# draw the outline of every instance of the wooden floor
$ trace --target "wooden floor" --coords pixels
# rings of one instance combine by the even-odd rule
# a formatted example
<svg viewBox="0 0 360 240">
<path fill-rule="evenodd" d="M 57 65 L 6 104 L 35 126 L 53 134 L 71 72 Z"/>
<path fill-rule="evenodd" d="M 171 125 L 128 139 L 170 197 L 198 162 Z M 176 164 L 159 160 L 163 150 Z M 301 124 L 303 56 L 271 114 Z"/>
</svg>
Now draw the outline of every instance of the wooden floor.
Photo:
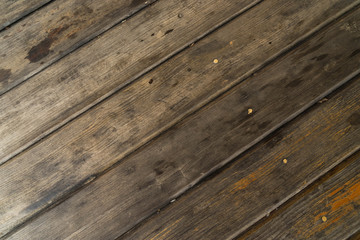
<svg viewBox="0 0 360 240">
<path fill-rule="evenodd" d="M 0 239 L 224 239 L 360 239 L 360 0 L 205 0 L 105 0 L 0 0 Z"/>
</svg>

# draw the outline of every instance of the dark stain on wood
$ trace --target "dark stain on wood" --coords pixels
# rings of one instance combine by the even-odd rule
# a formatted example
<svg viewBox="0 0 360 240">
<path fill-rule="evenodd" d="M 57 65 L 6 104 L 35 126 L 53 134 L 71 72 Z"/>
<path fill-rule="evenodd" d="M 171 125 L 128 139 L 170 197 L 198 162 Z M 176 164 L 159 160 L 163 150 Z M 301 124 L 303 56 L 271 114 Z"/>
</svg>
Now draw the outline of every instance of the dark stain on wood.
<svg viewBox="0 0 360 240">
<path fill-rule="evenodd" d="M 351 55 L 349 56 L 350 58 L 355 56 L 360 53 L 360 49 L 355 49 L 357 50 L 353 51 Z"/>
<path fill-rule="evenodd" d="M 356 112 L 354 113 L 348 118 L 348 122 L 353 126 L 357 126 L 360 125 L 360 112 Z"/>
<path fill-rule="evenodd" d="M 166 31 L 164 35 L 166 35 L 174 31 L 174 29 L 170 29 Z"/>
<path fill-rule="evenodd" d="M 96 131 L 93 135 L 94 138 L 99 138 L 105 135 L 109 129 L 106 127 L 102 127 Z"/>
<path fill-rule="evenodd" d="M 329 55 L 327 54 L 324 54 L 320 55 L 311 59 L 312 60 L 320 61 L 324 59 Z"/>
<path fill-rule="evenodd" d="M 321 43 L 317 44 L 317 45 L 310 48 L 311 49 L 306 49 L 304 53 L 303 52 L 303 56 L 307 55 L 316 51 L 321 48 L 324 44 L 325 43 Z"/>
<path fill-rule="evenodd" d="M 300 85 L 302 81 L 302 80 L 301 76 L 300 78 L 297 78 L 293 80 L 286 85 L 287 88 L 292 88 L 296 87 Z"/>
<path fill-rule="evenodd" d="M 138 6 L 142 4 L 144 4 L 144 0 L 135 0 L 131 1 L 131 2 L 129 6 L 129 8 L 137 7 Z"/>
<path fill-rule="evenodd" d="M 217 40 L 213 40 L 213 41 L 207 43 L 197 48 L 196 50 L 192 51 L 191 55 L 193 56 L 197 56 L 205 54 L 210 54 L 223 48 L 223 44 L 222 44 L 218 41 Z"/>
<path fill-rule="evenodd" d="M 25 212 L 32 212 L 40 207 L 40 206 L 45 205 L 54 200 L 58 194 L 60 189 L 63 189 L 65 183 L 62 181 L 58 181 L 60 182 L 55 183 L 51 190 L 49 191 L 44 191 L 43 197 L 42 197 L 37 201 L 30 205 L 22 211 Z"/>
<path fill-rule="evenodd" d="M 176 168 L 176 164 L 173 162 L 166 162 L 165 160 L 162 160 L 158 161 L 154 164 L 155 168 L 154 166 L 154 170 L 157 176 L 158 175 L 162 175 L 165 171 L 166 173 L 167 169 L 172 168 Z"/>
<path fill-rule="evenodd" d="M 135 166 L 131 166 L 124 169 L 125 173 L 126 177 L 127 176 L 135 172 L 136 170 L 136 166 L 134 165 Z"/>
<path fill-rule="evenodd" d="M 149 180 L 145 182 L 140 184 L 137 188 L 138 190 L 142 190 L 148 188 L 148 187 L 153 185 L 157 182 L 156 181 L 155 179 L 150 179 L 152 180 Z"/>
<path fill-rule="evenodd" d="M 11 69 L 4 69 L 0 68 L 0 83 L 5 83 L 5 84 L 7 83 L 9 78 L 11 75 Z"/>
<path fill-rule="evenodd" d="M 57 36 L 62 32 L 68 28 L 70 26 L 65 26 L 63 27 L 59 27 L 52 30 L 48 33 L 48 36 L 35 46 L 31 48 L 26 59 L 27 59 L 31 62 L 34 63 L 39 61 L 45 57 L 51 52 L 50 48 L 54 41 L 57 40 Z"/>
<path fill-rule="evenodd" d="M 306 68 L 305 66 L 301 72 L 302 74 L 306 74 L 307 73 L 311 70 L 312 70 L 313 66 L 314 65 L 307 65 Z"/>
<path fill-rule="evenodd" d="M 92 154 L 86 153 L 83 154 L 75 158 L 73 162 L 75 166 L 81 165 L 85 163 L 88 160 L 86 159 L 90 159 L 92 156 Z"/>
</svg>

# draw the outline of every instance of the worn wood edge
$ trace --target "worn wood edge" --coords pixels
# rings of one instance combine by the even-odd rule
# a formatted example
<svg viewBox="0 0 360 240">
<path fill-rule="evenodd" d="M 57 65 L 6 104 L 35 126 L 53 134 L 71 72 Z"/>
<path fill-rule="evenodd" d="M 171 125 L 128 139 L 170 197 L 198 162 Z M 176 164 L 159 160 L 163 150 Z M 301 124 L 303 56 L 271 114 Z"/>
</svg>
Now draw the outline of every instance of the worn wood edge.
<svg viewBox="0 0 360 240">
<path fill-rule="evenodd" d="M 62 55 L 59 55 L 48 61 L 47 61 L 36 69 L 30 72 L 26 75 L 20 78 L 16 81 L 11 83 L 4 88 L 0 90 L 0 96 L 6 93 L 19 86 L 29 79 L 35 76 L 49 67 L 62 59 L 68 55 L 72 53 L 81 48 L 93 40 L 102 35 L 113 28 L 117 27 L 118 25 L 134 16 L 143 10 L 160 0 L 149 0 L 144 5 L 137 8 L 134 12 L 126 14 L 115 21 L 109 24 L 103 26 L 101 30 L 95 31 L 91 34 L 80 40 L 75 44 L 71 47 L 63 51 Z M 42 8 L 48 5 L 49 3 L 41 7 Z M 50 3 L 56 0 L 50 0 Z"/>
<path fill-rule="evenodd" d="M 269 213 L 269 215 L 264 217 L 234 238 L 237 240 L 246 239 L 267 223 L 273 220 L 275 217 L 280 216 L 288 209 L 301 200 L 305 196 L 314 191 L 322 184 L 327 181 L 334 176 L 340 174 L 348 167 L 360 157 L 360 147 L 352 154 L 346 158 L 346 157 L 336 165 L 327 172 L 326 172 L 321 176 L 320 174 L 317 179 L 302 190 L 286 201 L 273 211 Z"/>
<path fill-rule="evenodd" d="M 318 101 L 319 100 L 324 97 L 319 97 Z"/>
<path fill-rule="evenodd" d="M 345 240 L 359 240 L 360 238 L 360 226 L 358 230 L 357 228 L 357 232 L 356 232 L 348 238 Z"/>
<path fill-rule="evenodd" d="M 261 224 L 263 220 L 268 216 L 274 215 L 279 208 L 283 205 L 286 206 L 287 203 L 297 196 L 301 194 L 313 185 L 317 186 L 316 183 L 319 179 L 326 178 L 326 175 L 334 171 L 336 172 L 339 166 L 340 171 L 352 162 L 356 160 L 351 160 L 355 155 L 359 155 L 360 151 L 360 145 L 353 148 L 344 155 L 340 157 L 326 168 L 325 168 L 314 177 L 308 181 L 295 191 L 288 195 L 276 204 L 270 209 L 265 210 L 261 215 L 249 222 L 243 227 L 239 229 L 226 239 L 236 239 L 245 235 L 246 230 L 251 231 L 253 226 L 259 223 Z M 191 194 L 192 189 L 195 189 L 202 186 L 199 184 L 207 184 L 207 181 L 212 180 L 225 170 L 231 168 L 235 164 L 237 160 L 243 156 L 249 151 L 255 151 L 257 146 L 261 145 L 263 141 L 261 141 L 241 154 L 224 165 L 211 174 L 202 179 L 195 187 L 193 184 L 189 190 L 178 196 L 174 196 L 174 200 L 182 199 L 187 194 Z M 153 220 L 152 218 L 156 216 L 157 212 L 155 212 L 150 216 L 143 220 L 125 233 L 115 239 L 128 239 L 129 235 L 138 229 L 142 226 Z M 328 97 L 330 98 L 335 95 L 340 95 L 342 91 L 350 85 L 360 81 L 360 75 L 358 75 L 336 90 L 321 98 Z M 313 104 L 314 105 L 303 112 L 307 112 L 306 113 L 315 111 L 322 106 L 317 105 L 318 101 Z M 160 208 L 158 212 L 166 211 L 171 206 L 171 202 L 169 202 L 162 208 Z M 278 130 L 285 128 L 293 124 L 288 121 L 285 125 L 281 126 Z M 294 119 L 294 121 L 301 121 L 303 117 L 303 114 Z M 268 135 L 265 139 L 271 139 L 272 135 Z"/>
<path fill-rule="evenodd" d="M 39 10 L 52 2 L 56 1 L 54 0 L 43 0 L 43 2 L 32 7 L 31 7 L 25 11 L 21 12 L 18 16 L 14 16 L 14 18 L 5 22 L 0 24 L 0 32 L 12 27 L 12 25 L 13 25 L 35 12 Z M 0 90 L 0 95 L 2 94 Z"/>
<path fill-rule="evenodd" d="M 0 167 L 8 161 L 11 160 L 26 150 L 54 133 L 70 122 L 81 116 L 83 114 L 95 107 L 123 89 L 155 69 L 160 65 L 173 58 L 182 52 L 187 49 L 193 44 L 203 39 L 212 33 L 216 31 L 225 25 L 229 23 L 238 17 L 264 1 L 265 0 L 254 0 L 253 4 L 250 4 L 243 8 L 235 14 L 224 20 L 214 25 L 214 28 L 210 29 L 199 35 L 195 38 L 186 43 L 181 47 L 164 58 L 145 68 L 139 73 L 134 75 L 126 81 L 94 101 L 86 106 L 45 131 L 41 134 L 30 141 L 9 154 L 4 156 L 0 161 Z M 352 8 L 353 4 L 341 11 L 345 13 Z M 244 75 L 244 79 L 251 75 L 252 72 Z M 357 4 L 354 4 L 354 6 L 360 5 L 360 0 L 357 0 Z M 199 107 L 193 107 L 196 109 L 202 106 L 200 103 Z M 175 124 L 169 124 L 170 127 Z M 182 119 L 186 117 L 186 116 L 179 118 Z M 174 120 L 175 123 L 179 121 Z M 85 45 L 83 43 L 82 47 Z M 152 0 L 157 1 L 159 0 Z M 341 16 L 342 14 L 338 15 Z M 75 49 L 78 50 L 79 48 Z M 267 64 L 263 65 L 266 66 Z"/>
</svg>

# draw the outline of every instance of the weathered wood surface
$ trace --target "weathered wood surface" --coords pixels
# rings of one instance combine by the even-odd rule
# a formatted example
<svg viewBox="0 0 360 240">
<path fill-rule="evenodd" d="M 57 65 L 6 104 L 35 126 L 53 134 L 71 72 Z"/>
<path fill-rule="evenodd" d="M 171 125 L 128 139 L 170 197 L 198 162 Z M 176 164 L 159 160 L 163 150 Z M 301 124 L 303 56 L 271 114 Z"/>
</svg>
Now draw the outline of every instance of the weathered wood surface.
<svg viewBox="0 0 360 240">
<path fill-rule="evenodd" d="M 215 28 L 219 24 L 240 13 L 259 0 L 245 0 L 237 1 L 229 0 L 221 1 L 213 0 L 200 2 L 195 0 L 185 1 L 171 0 L 167 1 L 160 1 L 146 9 L 124 23 L 110 30 L 95 40 L 57 62 L 11 91 L 7 94 L 0 96 L 0 136 L 0 163 L 4 162 L 79 114 L 110 95 L 153 67 L 157 65 L 204 34 Z M 60 35 L 66 38 L 71 28 L 64 27 L 56 20 L 54 26 L 49 29 L 49 33 L 60 40 Z M 18 66 L 16 60 L 10 60 L 10 56 L 6 56 L 8 66 L 2 66 L 1 72 L 2 76 L 12 75 L 13 69 L 12 65 Z M 337 12 L 350 4 L 351 1 L 342 2 L 338 0 L 336 4 L 329 4 L 330 11 Z M 35 47 L 40 41 L 45 40 L 48 33 L 44 33 L 40 38 L 33 43 Z M 57 52 L 56 45 L 52 45 L 51 50 Z M 22 54 L 21 59 L 25 58 L 27 54 L 25 50 Z M 86 9 L 91 6 L 82 7 L 87 17 Z M 71 4 L 67 9 L 76 9 Z M 40 35 L 37 31 L 31 35 Z M 74 22 L 73 18 L 68 20 L 63 20 Z M 74 0 L 65 3 L 75 2 L 80 3 Z"/>
<path fill-rule="evenodd" d="M 58 0 L 53 3 L 41 9 L 32 15 L 26 18 L 6 31 L 0 33 L 0 95 L 14 87 L 42 70 L 65 55 L 82 45 L 143 8 L 156 0 L 109 0 L 105 1 L 99 0 L 84 0 L 80 1 L 72 0 Z M 67 72 L 62 72 L 63 75 Z"/>
<path fill-rule="evenodd" d="M 42 6 L 51 1 L 52 0 L 0 0 L 0 31 L 4 29 L 6 27 L 13 23 Z M 1 91 L 0 89 L 0 93 L 1 95 Z"/>
<path fill-rule="evenodd" d="M 232 239 L 245 230 L 258 220 L 264 217 L 283 203 L 345 159 L 360 148 L 360 79 L 358 79 L 324 103 L 298 118 L 237 160 L 223 171 L 211 179 L 204 182 L 183 196 L 165 209 L 119 239 L 219 239 L 219 235 L 224 239 Z M 298 239 L 289 237 L 285 239 Z"/>
<path fill-rule="evenodd" d="M 359 240 L 360 238 L 360 230 L 359 228 L 358 232 L 353 235 L 346 240 Z"/>
<path fill-rule="evenodd" d="M 300 113 L 327 93 L 347 81 L 359 65 L 360 55 L 356 54 L 359 41 L 359 32 L 345 27 L 360 18 L 358 11 L 335 25 L 330 26 L 280 60 L 244 82 L 219 100 L 168 131 L 148 145 L 126 159 L 117 167 L 69 199 L 42 215 L 19 231 L 12 237 L 31 236 L 38 238 L 50 238 L 58 236 L 69 236 L 79 239 L 90 236 L 95 239 L 116 237 L 124 232 L 194 184 L 205 175 L 224 164 L 281 125 Z M 181 89 L 202 89 L 206 91 L 212 88 L 218 89 L 217 81 L 236 79 L 242 75 L 241 66 L 235 64 L 222 66 L 226 62 L 240 61 L 239 54 L 244 54 L 238 49 L 221 51 L 205 56 L 201 70 L 190 64 L 191 74 L 200 70 L 204 77 L 185 85 L 192 75 L 185 73 L 179 61 L 185 62 L 196 55 L 200 58 L 198 49 L 220 36 L 230 40 L 238 26 L 236 20 L 233 25 L 229 25 L 188 50 L 186 54 L 169 61 L 172 66 L 181 66 L 166 74 L 167 64 L 160 66 L 157 70 L 76 120 L 69 124 L 55 135 L 0 168 L 0 176 L 12 175 L 10 180 L 1 185 L 0 192 L 4 194 L 3 201 L 12 212 L 6 212 L 3 216 L 20 221 L 46 207 L 82 181 L 92 181 L 96 174 L 123 157 L 127 149 L 137 144 L 144 136 L 137 138 L 147 123 L 143 121 L 159 111 L 152 105 L 163 108 L 162 115 L 170 110 L 184 112 L 184 106 L 176 106 L 177 99 L 165 98 L 166 94 L 186 94 Z M 221 59 L 217 65 L 207 72 L 206 60 L 210 61 L 217 56 Z M 134 94 L 136 89 L 155 89 L 156 94 Z M 258 10 L 266 15 L 268 5 L 258 5 Z M 341 139 L 350 148 L 356 143 Z M 125 101 L 126 93 L 133 99 L 134 103 Z M 155 120 L 148 125 L 164 124 Z M 253 12 L 249 11 L 250 16 L 242 15 L 253 19 Z M 281 7 L 284 1 L 274 1 Z M 157 104 L 158 99 L 163 99 L 165 103 Z M 252 114 L 248 114 L 248 108 L 254 109 Z M 21 167 L 22 173 L 15 170 Z M 223 33 L 228 28 L 228 35 Z M 149 78 L 154 81 L 149 84 Z M 209 77 L 212 81 L 206 82 Z"/>
<path fill-rule="evenodd" d="M 346 161 L 351 163 L 333 176 L 325 176 L 327 179 L 318 183 L 297 200 L 293 203 L 286 207 L 284 211 L 280 210 L 280 213 L 273 217 L 266 219 L 267 223 L 262 225 L 260 228 L 250 234 L 242 236 L 236 239 L 266 239 L 270 240 L 274 239 L 278 240 L 283 239 L 346 239 L 353 235 L 360 227 L 360 154 L 359 152 Z"/>
</svg>

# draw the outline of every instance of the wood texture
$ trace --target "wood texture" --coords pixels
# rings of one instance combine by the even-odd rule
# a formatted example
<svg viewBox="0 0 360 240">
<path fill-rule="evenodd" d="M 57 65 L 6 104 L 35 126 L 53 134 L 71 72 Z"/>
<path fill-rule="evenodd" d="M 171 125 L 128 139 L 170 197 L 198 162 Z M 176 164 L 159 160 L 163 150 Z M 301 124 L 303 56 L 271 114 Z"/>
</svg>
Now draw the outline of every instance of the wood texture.
<svg viewBox="0 0 360 240">
<path fill-rule="evenodd" d="M 359 240 L 360 238 L 360 230 L 359 228 L 358 232 L 353 235 L 346 240 Z"/>
<path fill-rule="evenodd" d="M 6 27 L 18 20 L 37 9 L 49 2 L 52 0 L 0 0 L 0 31 L 4 29 Z M 0 93 L 1 95 L 1 91 L 0 89 Z"/>
<path fill-rule="evenodd" d="M 160 1 L 119 26 L 110 30 L 82 48 L 69 55 L 14 89 L 9 94 L 5 94 L 0 97 L 0 135 L 4 137 L 0 138 L 0 163 L 4 162 L 68 121 L 110 95 L 153 67 L 157 65 L 204 34 L 212 30 L 219 24 L 240 13 L 259 0 L 244 0 L 238 1 L 226 0 L 221 2 L 214 0 L 203 2 L 192 0 L 184 2 L 175 0 Z M 72 28 L 62 24 L 58 20 L 54 21 L 53 25 L 41 34 L 36 31 L 31 32 L 31 39 L 39 38 L 31 45 L 23 43 L 29 48 L 21 52 L 11 51 L 14 56 L 23 62 L 29 50 L 44 40 L 47 44 L 52 42 L 50 50 L 56 53 L 65 49 L 57 49 L 51 39 L 68 39 L 60 42 L 61 46 L 72 43 L 69 33 Z M 61 4 L 61 8 L 70 9 L 75 12 L 80 7 L 85 16 L 79 15 L 81 21 L 89 22 L 87 8 L 96 9 L 97 2 L 103 2 L 109 8 L 104 1 L 91 1 L 95 6 L 81 6 L 76 7 L 79 1 L 65 1 L 70 5 L 66 7 Z M 4 78 L 11 77 L 16 68 L 22 64 L 6 55 L 6 65 L 0 67 L 0 75 Z M 351 1 L 343 3 L 338 0 L 338 5 L 329 4 L 334 12 L 338 11 L 334 6 L 347 7 Z M 1 48 L 11 48 L 11 41 L 7 41 Z M 90 33 L 85 31 L 81 36 L 86 36 Z M 71 19 L 62 21 L 76 21 L 72 16 Z M 18 41 L 28 41 L 27 37 Z M 135 0 L 140 6 L 143 2 Z M 46 40 L 49 33 L 51 40 Z M 6 79 L 0 82 L 10 81 Z M 45 23 L 40 21 L 40 25 Z M 40 61 L 36 63 L 42 65 Z"/>
<path fill-rule="evenodd" d="M 284 128 L 237 160 L 218 175 L 189 192 L 165 209 L 147 221 L 139 227 L 129 232 L 120 239 L 216 239 L 221 235 L 225 239 L 232 239 L 245 230 L 255 222 L 264 217 L 283 203 L 356 151 L 360 149 L 360 97 L 358 93 L 360 89 L 360 78 L 344 89 L 326 102 L 296 120 Z M 329 214 L 329 223 L 332 218 Z M 283 159 L 288 159 L 285 164 Z M 295 239 L 290 237 L 284 239 Z M 323 209 L 319 211 L 327 212 Z M 320 212 L 318 218 L 322 216 Z"/>
<path fill-rule="evenodd" d="M 117 167 L 69 199 L 30 223 L 12 237 L 31 236 L 38 238 L 55 238 L 61 236 L 81 239 L 90 236 L 95 239 L 116 237 L 124 232 L 194 184 L 205 175 L 224 164 L 262 138 L 280 125 L 297 115 L 328 92 L 347 81 L 356 69 L 360 60 L 360 55 L 355 54 L 359 40 L 359 32 L 350 31 L 343 27 L 357 20 L 360 14 L 359 10 L 338 23 L 327 28 L 280 60 L 239 85 L 221 99 L 170 130 L 141 150 L 126 159 Z M 11 175 L 11 180 L 1 186 L 8 208 L 13 209 L 7 216 L 20 216 L 24 218 L 45 207 L 78 183 L 95 178 L 95 174 L 123 156 L 121 152 L 138 142 L 137 137 L 132 139 L 121 137 L 121 132 L 127 132 L 133 136 L 144 130 L 139 126 L 133 125 L 132 121 L 126 122 L 117 117 L 128 112 L 128 118 L 145 125 L 143 120 L 155 112 L 144 96 L 150 96 L 157 102 L 162 89 L 168 94 L 173 93 L 164 86 L 170 86 L 180 95 L 179 89 L 189 89 L 184 87 L 189 75 L 164 74 L 163 69 L 168 69 L 165 64 L 153 73 L 116 95 L 103 105 L 98 106 L 80 119 L 69 124 L 57 134 L 0 168 L 0 176 Z M 217 72 L 229 80 L 239 78 L 241 66 L 233 64 L 223 72 L 221 62 L 235 62 L 241 52 L 237 50 L 235 54 L 228 50 L 203 57 L 209 61 L 218 55 L 220 62 L 207 73 L 202 65 L 203 78 L 190 88 L 209 90 L 199 83 L 211 76 L 215 77 L 209 86 L 217 89 L 216 81 L 224 82 L 223 78 L 217 78 Z M 217 36 L 234 39 L 220 30 L 184 53 L 185 62 L 187 57 L 200 56 L 198 49 Z M 158 83 L 154 97 L 149 94 L 134 95 L 134 89 L 151 89 Z M 356 129 L 351 129 L 341 140 L 350 149 L 356 144 L 345 137 L 352 135 Z M 129 103 L 121 99 L 127 92 L 142 104 Z M 236 35 L 237 20 L 222 29 Z M 182 55 L 167 63 L 182 67 L 173 71 L 181 74 L 184 68 L 177 63 Z M 60 145 L 62 140 L 71 134 L 75 137 L 72 141 L 66 138 L 67 145 Z M 259 5 L 260 12 L 265 13 L 269 6 Z M 30 190 L 21 196 L 14 195 L 26 189 Z M 13 170 L 21 166 L 23 170 L 21 174 Z M 33 177 L 32 182 L 26 181 L 30 176 L 34 177 L 37 173 L 36 181 Z M 193 72 L 200 71 L 193 66 L 189 66 Z M 121 111 L 115 112 L 116 106 L 120 104 Z M 253 113 L 249 115 L 248 108 L 253 109 Z M 14 208 L 17 206 L 24 206 L 22 210 Z M 282 1 L 276 1 L 280 6 L 284 5 Z M 132 109 L 136 111 L 125 111 L 126 107 Z M 139 129 L 136 134 L 130 129 Z M 137 118 L 138 113 L 146 114 Z M 127 125 L 129 130 L 120 128 Z M 149 79 L 153 79 L 153 83 L 149 85 Z M 161 81 L 160 75 L 166 79 Z M 183 108 L 177 107 L 183 112 Z"/>
<path fill-rule="evenodd" d="M 7 31 L 0 33 L 0 72 L 8 71 L 8 75 L 0 74 L 0 95 L 34 75 L 54 62 L 83 44 L 130 16 L 155 0 L 151 0 L 147 1 L 143 0 L 109 0 L 105 1 L 97 0 L 84 0 L 80 1 L 72 0 L 58 0 L 53 3 L 43 8 L 14 26 Z M 66 71 L 61 74 L 65 75 Z"/>
<path fill-rule="evenodd" d="M 360 227 L 360 153 L 357 153 L 349 159 L 352 163 L 344 169 L 320 184 L 314 189 L 308 192 L 294 203 L 275 217 L 270 219 L 257 230 L 249 235 L 238 238 L 238 240 L 243 239 L 316 239 L 346 239 L 354 234 Z"/>
</svg>

